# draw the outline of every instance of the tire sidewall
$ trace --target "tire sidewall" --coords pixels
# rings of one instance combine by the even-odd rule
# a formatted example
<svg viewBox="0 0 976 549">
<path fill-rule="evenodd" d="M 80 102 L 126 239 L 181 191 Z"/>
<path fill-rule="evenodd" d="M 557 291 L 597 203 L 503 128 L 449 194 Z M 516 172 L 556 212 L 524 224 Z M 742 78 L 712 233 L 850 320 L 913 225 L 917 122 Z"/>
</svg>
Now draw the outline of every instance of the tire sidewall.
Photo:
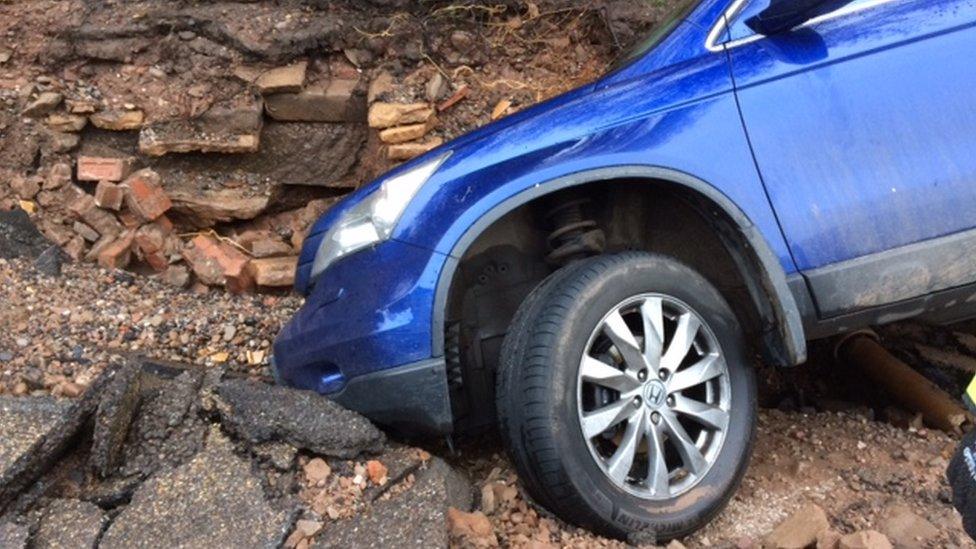
<svg viewBox="0 0 976 549">
<path fill-rule="evenodd" d="M 749 458 L 755 421 L 755 381 L 737 319 L 722 297 L 703 277 L 672 259 L 659 260 L 645 254 L 636 255 L 632 260 L 614 264 L 600 275 L 587 282 L 582 293 L 565 316 L 567 322 L 559 332 L 555 346 L 552 399 L 549 404 L 554 423 L 554 438 L 568 477 L 579 494 L 596 513 L 613 524 L 617 534 L 646 531 L 653 528 L 668 536 L 690 531 L 711 518 L 722 508 L 738 484 Z M 699 315 L 715 336 L 728 365 L 731 394 L 730 422 L 720 453 L 706 475 L 695 487 L 676 498 L 660 501 L 642 499 L 616 486 L 593 459 L 578 422 L 578 372 L 580 360 L 593 330 L 608 312 L 625 300 L 645 293 L 659 293 L 681 300 Z"/>
</svg>

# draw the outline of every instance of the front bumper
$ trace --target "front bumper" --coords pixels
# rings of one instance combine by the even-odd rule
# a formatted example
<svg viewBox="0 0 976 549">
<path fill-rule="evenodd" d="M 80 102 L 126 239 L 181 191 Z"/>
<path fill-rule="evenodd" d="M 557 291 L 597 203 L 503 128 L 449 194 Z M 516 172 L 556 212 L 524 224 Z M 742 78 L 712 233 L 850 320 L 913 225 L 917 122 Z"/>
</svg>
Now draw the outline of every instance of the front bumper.
<svg viewBox="0 0 976 549">
<path fill-rule="evenodd" d="M 324 394 L 379 423 L 405 432 L 435 434 L 450 432 L 452 424 L 444 358 L 432 356 L 432 329 L 436 284 L 447 257 L 419 247 L 390 240 L 342 259 L 321 276 L 303 306 L 277 337 L 274 346 L 275 377 L 283 384 Z"/>
</svg>

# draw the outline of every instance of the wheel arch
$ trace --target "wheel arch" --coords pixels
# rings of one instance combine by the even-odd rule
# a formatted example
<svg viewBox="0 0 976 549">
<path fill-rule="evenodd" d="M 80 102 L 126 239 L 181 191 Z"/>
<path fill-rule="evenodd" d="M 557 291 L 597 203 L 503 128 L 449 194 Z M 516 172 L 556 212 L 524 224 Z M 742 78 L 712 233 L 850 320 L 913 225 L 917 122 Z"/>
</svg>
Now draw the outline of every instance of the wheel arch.
<svg viewBox="0 0 976 549">
<path fill-rule="evenodd" d="M 578 172 L 532 186 L 497 204 L 468 228 L 454 244 L 437 282 L 432 322 L 432 348 L 434 356 L 443 356 L 445 348 L 445 317 L 452 286 L 465 253 L 489 227 L 516 208 L 555 192 L 596 182 L 619 180 L 643 180 L 663 183 L 696 195 L 705 206 L 716 209 L 709 218 L 719 237 L 730 252 L 748 287 L 749 293 L 762 321 L 762 347 L 766 360 L 781 366 L 792 366 L 806 361 L 806 342 L 799 308 L 788 286 L 785 272 L 766 240 L 746 214 L 735 203 L 719 190 L 705 181 L 682 171 L 657 166 L 619 166 Z"/>
</svg>

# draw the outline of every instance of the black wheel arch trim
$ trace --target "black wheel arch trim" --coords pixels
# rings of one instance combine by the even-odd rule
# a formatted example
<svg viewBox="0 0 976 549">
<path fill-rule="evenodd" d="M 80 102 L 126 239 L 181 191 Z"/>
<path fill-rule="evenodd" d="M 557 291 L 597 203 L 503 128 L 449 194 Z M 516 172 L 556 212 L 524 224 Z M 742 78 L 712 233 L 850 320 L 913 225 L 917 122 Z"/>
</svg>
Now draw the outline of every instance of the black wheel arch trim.
<svg viewBox="0 0 976 549">
<path fill-rule="evenodd" d="M 806 342 L 800 310 L 788 284 L 785 272 L 763 236 L 744 212 L 728 197 L 712 185 L 692 175 L 674 169 L 652 166 L 628 165 L 576 172 L 526 189 L 501 202 L 471 225 L 454 245 L 440 275 L 436 289 L 432 325 L 432 344 L 433 356 L 438 357 L 444 354 L 444 325 L 447 304 L 451 288 L 460 260 L 468 249 L 485 230 L 504 215 L 533 200 L 559 190 L 599 181 L 626 179 L 640 179 L 655 180 L 677 185 L 696 192 L 718 207 L 733 221 L 736 234 L 719 234 L 730 249 L 739 269 L 759 275 L 758 280 L 751 277 L 744 277 L 763 322 L 763 351 L 767 360 L 782 366 L 798 365 L 806 361 Z M 737 235 L 745 242 L 735 242 Z"/>
</svg>

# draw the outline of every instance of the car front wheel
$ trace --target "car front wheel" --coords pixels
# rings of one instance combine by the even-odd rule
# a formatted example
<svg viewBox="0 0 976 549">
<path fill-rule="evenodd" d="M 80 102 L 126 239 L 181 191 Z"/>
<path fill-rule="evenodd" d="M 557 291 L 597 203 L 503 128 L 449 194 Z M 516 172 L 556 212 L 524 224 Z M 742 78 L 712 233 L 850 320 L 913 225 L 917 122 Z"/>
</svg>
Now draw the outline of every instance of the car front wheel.
<svg viewBox="0 0 976 549">
<path fill-rule="evenodd" d="M 634 534 L 651 535 L 661 541 L 689 534 L 709 521 L 727 503 L 745 471 L 751 449 L 755 419 L 755 379 L 737 319 L 718 291 L 696 272 L 670 257 L 634 252 L 586 259 L 561 270 L 542 283 L 522 304 L 503 345 L 497 395 L 500 425 L 511 457 L 530 496 L 566 521 L 621 539 Z"/>
</svg>

